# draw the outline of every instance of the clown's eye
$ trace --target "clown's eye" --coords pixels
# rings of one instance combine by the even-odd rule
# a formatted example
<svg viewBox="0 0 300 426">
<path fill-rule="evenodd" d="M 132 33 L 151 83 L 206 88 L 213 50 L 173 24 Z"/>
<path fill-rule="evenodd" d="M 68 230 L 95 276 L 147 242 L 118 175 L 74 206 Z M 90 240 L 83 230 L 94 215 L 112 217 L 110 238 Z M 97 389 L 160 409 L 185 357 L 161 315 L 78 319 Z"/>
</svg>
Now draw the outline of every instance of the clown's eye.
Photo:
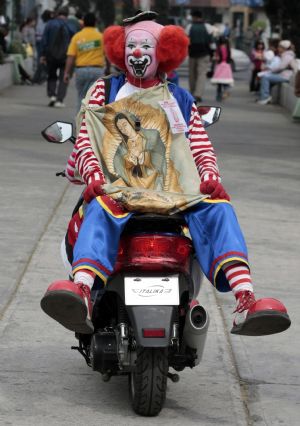
<svg viewBox="0 0 300 426">
<path fill-rule="evenodd" d="M 153 46 L 146 44 L 145 43 L 142 47 L 147 50 L 148 49 L 149 49 Z"/>
<path fill-rule="evenodd" d="M 135 45 L 131 43 L 130 43 L 126 46 L 131 49 L 135 48 Z"/>
</svg>

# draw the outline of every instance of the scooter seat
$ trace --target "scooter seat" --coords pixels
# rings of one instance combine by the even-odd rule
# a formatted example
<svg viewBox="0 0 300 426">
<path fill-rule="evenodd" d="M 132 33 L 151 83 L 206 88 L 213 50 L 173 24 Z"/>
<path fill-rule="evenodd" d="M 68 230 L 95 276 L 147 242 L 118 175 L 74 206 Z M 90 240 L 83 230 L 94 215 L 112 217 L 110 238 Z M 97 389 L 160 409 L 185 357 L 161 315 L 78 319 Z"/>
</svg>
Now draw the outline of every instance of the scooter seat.
<svg viewBox="0 0 300 426">
<path fill-rule="evenodd" d="M 187 226 L 183 215 L 179 214 L 170 215 L 166 215 L 150 213 L 146 213 L 142 214 L 138 213 L 133 215 L 128 222 L 125 228 L 125 233 L 150 232 L 162 232 L 166 233 L 170 232 L 175 233 L 181 233 L 182 226 Z"/>
</svg>

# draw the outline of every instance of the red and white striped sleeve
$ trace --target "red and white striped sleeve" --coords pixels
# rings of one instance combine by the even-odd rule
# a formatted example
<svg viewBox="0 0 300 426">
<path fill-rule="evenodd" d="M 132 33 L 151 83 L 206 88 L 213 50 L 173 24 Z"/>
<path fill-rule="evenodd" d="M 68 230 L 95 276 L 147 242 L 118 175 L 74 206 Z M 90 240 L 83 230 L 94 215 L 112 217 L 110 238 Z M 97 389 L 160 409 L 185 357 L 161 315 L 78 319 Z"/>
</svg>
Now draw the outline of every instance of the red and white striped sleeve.
<svg viewBox="0 0 300 426">
<path fill-rule="evenodd" d="M 190 147 L 198 172 L 202 183 L 203 182 L 212 179 L 221 182 L 221 180 L 217 163 L 217 159 L 213 147 L 203 126 L 199 113 L 195 104 L 193 104 L 191 112 L 189 127 L 189 137 Z"/>
<path fill-rule="evenodd" d="M 85 115 L 83 118 L 74 148 L 68 160 L 66 168 L 66 176 L 73 184 L 88 184 L 95 180 L 105 182 L 105 177 L 101 169 L 99 162 L 94 153 L 90 142 L 86 126 Z M 89 99 L 88 106 L 103 106 L 105 103 L 105 85 L 103 79 L 99 79 L 95 84 Z M 80 178 L 77 177 L 79 173 Z"/>
</svg>

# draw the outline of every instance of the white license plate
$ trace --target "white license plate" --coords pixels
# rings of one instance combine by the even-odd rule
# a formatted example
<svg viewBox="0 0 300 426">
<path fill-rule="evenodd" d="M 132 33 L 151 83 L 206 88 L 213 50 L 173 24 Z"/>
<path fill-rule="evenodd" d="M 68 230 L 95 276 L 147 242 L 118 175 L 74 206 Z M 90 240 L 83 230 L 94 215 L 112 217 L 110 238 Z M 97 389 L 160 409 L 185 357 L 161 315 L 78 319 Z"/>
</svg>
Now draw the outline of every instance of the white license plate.
<svg viewBox="0 0 300 426">
<path fill-rule="evenodd" d="M 179 305 L 179 279 L 177 274 L 173 276 L 163 277 L 125 277 L 125 305 Z"/>
</svg>

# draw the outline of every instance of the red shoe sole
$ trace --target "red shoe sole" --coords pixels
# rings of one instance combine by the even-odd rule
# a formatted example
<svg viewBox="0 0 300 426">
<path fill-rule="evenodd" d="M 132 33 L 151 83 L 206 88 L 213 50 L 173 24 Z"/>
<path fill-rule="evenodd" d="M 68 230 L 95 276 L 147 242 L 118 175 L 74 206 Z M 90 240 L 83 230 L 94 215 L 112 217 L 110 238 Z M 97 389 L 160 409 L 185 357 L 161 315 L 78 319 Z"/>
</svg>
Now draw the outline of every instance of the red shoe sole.
<svg viewBox="0 0 300 426">
<path fill-rule="evenodd" d="M 261 336 L 273 334 L 285 331 L 291 325 L 291 321 L 288 314 L 278 311 L 266 310 L 264 311 L 260 311 L 249 315 L 243 323 L 232 328 L 231 333 L 234 334 L 252 336 Z"/>
<path fill-rule="evenodd" d="M 45 313 L 69 330 L 79 333 L 86 334 L 92 334 L 94 330 L 92 322 L 87 317 L 87 307 L 82 299 L 77 295 L 66 290 L 54 291 L 56 290 L 47 292 L 41 301 L 41 307 Z"/>
</svg>

